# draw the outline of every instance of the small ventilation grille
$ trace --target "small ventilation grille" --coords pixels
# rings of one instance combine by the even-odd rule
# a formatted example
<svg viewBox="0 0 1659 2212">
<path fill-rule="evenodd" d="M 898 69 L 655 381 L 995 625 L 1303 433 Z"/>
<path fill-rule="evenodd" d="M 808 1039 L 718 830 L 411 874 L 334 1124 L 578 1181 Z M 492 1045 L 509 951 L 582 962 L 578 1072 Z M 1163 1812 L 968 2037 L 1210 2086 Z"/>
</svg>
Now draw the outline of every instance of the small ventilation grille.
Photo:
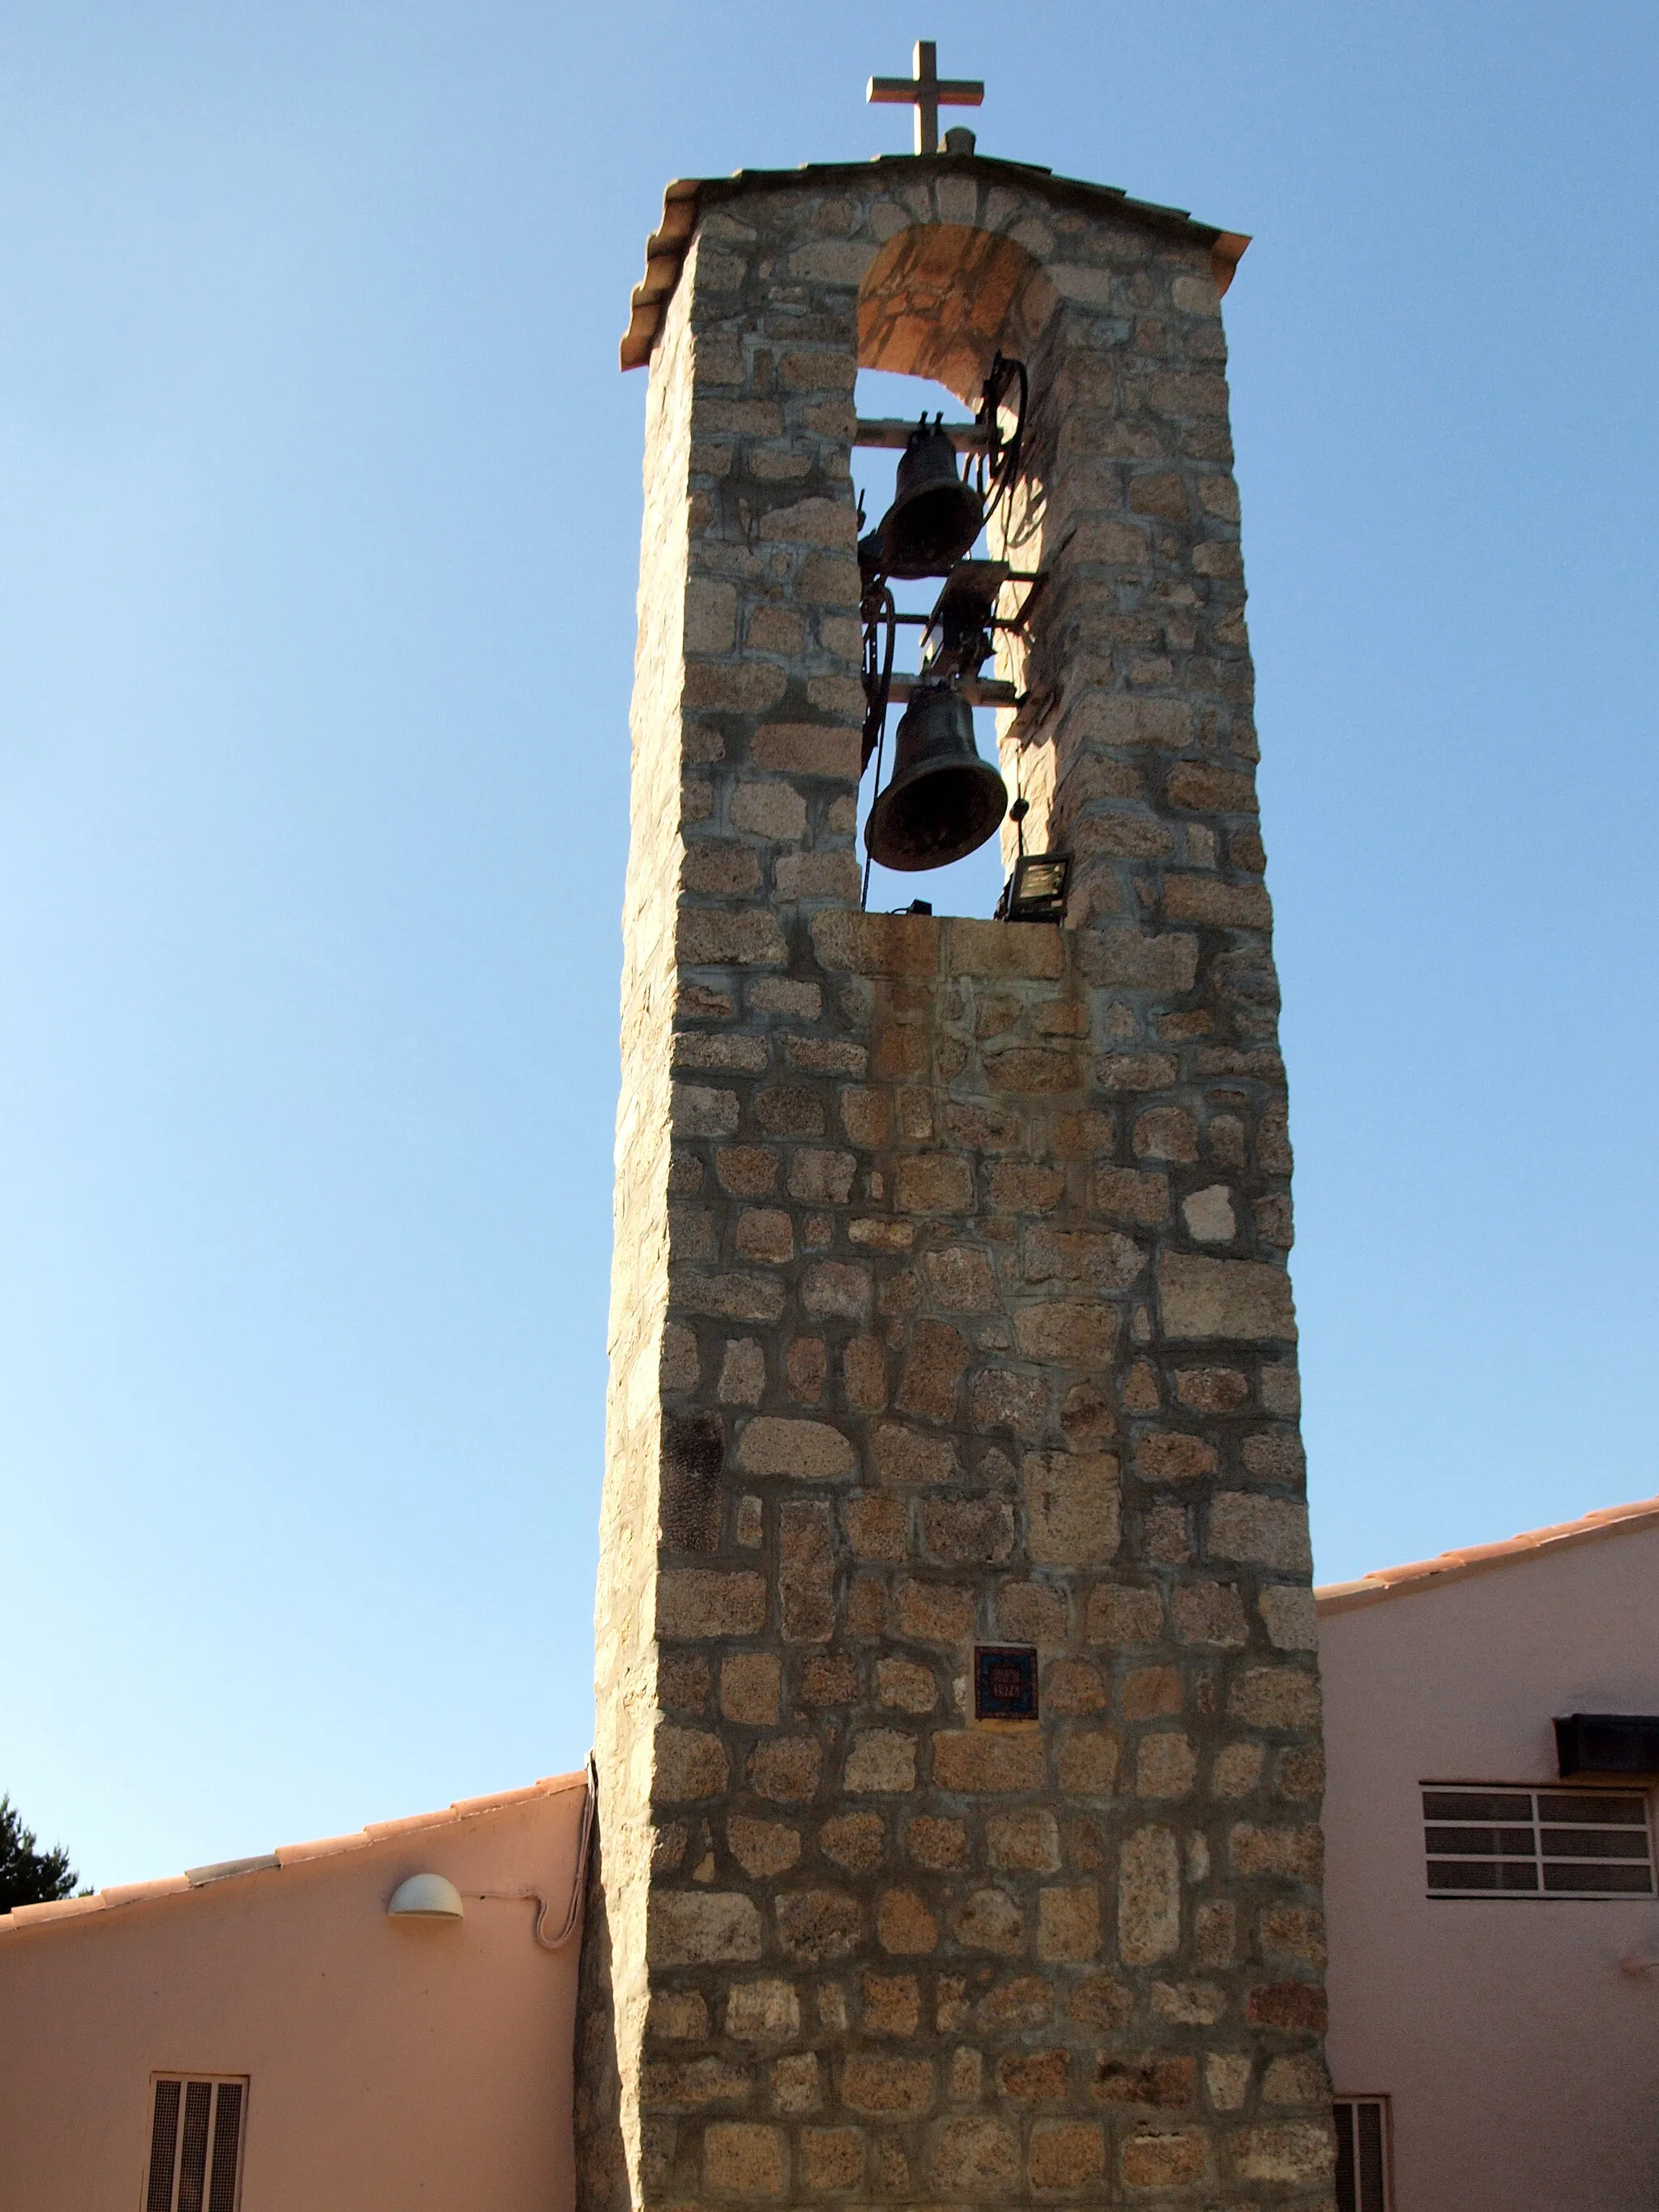
<svg viewBox="0 0 1659 2212">
<path fill-rule="evenodd" d="M 1496 1897 L 1601 1897 L 1654 1894 L 1652 1856 L 1645 1797 L 1636 1793 L 1425 1785 L 1422 1792 L 1428 1888 L 1430 1896 Z"/>
<path fill-rule="evenodd" d="M 1387 2154 L 1386 2099 L 1358 2097 L 1336 2100 L 1333 2107 L 1336 2136 L 1335 2197 L 1338 2212 L 1389 2212 Z"/>
<path fill-rule="evenodd" d="M 152 2124 L 145 2212 L 236 2212 L 246 2083 L 242 2078 L 160 2076 L 154 2081 Z"/>
</svg>

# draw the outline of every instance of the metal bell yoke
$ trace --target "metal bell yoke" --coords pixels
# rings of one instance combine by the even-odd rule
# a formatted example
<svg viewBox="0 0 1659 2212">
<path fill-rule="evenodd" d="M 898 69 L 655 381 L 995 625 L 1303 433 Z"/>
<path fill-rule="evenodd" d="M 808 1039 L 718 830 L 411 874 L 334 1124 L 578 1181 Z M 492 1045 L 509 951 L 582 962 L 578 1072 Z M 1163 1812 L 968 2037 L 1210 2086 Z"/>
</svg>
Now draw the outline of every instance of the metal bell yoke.
<svg viewBox="0 0 1659 2212">
<path fill-rule="evenodd" d="M 971 708 L 952 685 L 936 683 L 915 690 L 897 726 L 893 775 L 873 803 L 865 831 L 866 848 L 875 860 L 890 871 L 915 872 L 943 866 L 975 850 L 995 833 L 1007 809 L 1007 793 L 1000 774 L 981 757 L 975 745 Z"/>
</svg>

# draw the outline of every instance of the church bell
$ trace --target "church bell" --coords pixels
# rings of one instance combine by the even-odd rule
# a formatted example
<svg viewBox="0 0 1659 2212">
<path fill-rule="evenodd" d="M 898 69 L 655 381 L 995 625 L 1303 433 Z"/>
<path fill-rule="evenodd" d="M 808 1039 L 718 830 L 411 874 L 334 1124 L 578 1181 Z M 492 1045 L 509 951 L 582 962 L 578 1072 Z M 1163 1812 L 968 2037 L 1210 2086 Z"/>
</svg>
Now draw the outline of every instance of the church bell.
<svg viewBox="0 0 1659 2212">
<path fill-rule="evenodd" d="M 895 500 L 880 523 L 878 533 L 881 566 L 888 575 L 905 579 L 945 574 L 971 548 L 984 523 L 983 506 L 979 493 L 959 475 L 954 443 L 949 431 L 924 421 L 911 433 L 897 466 Z"/>
<path fill-rule="evenodd" d="M 970 708 L 957 691 L 942 684 L 917 689 L 896 728 L 893 776 L 874 801 L 865 831 L 867 851 L 884 867 L 898 872 L 919 872 L 942 866 L 975 851 L 995 832 L 1007 808 L 1006 791 L 1000 775 L 978 756 Z"/>
</svg>

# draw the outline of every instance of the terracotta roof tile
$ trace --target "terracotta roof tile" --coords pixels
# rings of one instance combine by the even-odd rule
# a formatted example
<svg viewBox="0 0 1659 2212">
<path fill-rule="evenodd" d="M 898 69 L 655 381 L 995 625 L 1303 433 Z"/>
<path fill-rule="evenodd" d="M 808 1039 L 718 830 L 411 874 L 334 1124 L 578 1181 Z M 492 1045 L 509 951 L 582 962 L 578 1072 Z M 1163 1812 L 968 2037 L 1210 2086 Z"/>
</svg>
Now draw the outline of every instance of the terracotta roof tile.
<svg viewBox="0 0 1659 2212">
<path fill-rule="evenodd" d="M 279 1846 L 273 1855 L 283 1867 L 305 1863 L 313 1860 L 368 1847 L 373 1839 L 368 1829 L 344 1834 Z"/>
<path fill-rule="evenodd" d="M 371 1826 L 356 1832 L 281 1847 L 274 1853 L 199 1867 L 183 1874 L 141 1883 L 112 1886 L 90 1896 L 16 1908 L 0 1917 L 0 1938 L 38 1926 L 168 1897 L 183 1896 L 228 1880 L 253 1879 L 320 1859 L 364 1850 L 392 1836 L 446 1827 L 529 1801 L 587 1789 L 587 1773 L 584 1771 L 542 1778 L 531 1786 L 459 1802 L 441 1810 Z"/>
<path fill-rule="evenodd" d="M 1375 1571 L 1357 1580 L 1319 1586 L 1314 1593 L 1321 1615 L 1334 1615 L 1395 1595 L 1403 1595 L 1524 1559 L 1547 1549 L 1576 1545 L 1659 1522 L 1659 1497 L 1593 1511 L 1572 1521 L 1521 1533 L 1508 1540 L 1448 1551 L 1425 1560 Z"/>
<path fill-rule="evenodd" d="M 185 1879 L 192 1888 L 203 1887 L 221 1881 L 241 1877 L 252 1873 L 274 1869 L 281 1863 L 274 1854 L 266 1853 L 185 1869 Z"/>
<path fill-rule="evenodd" d="M 106 1910 L 105 1894 L 94 1893 L 52 1902 L 14 1907 L 9 1915 L 0 1917 L 0 1933 L 3 1933 L 9 1923 L 30 1924 L 40 1918 L 66 1919 Z"/>
<path fill-rule="evenodd" d="M 187 1892 L 191 1886 L 187 1876 L 182 1874 L 138 1883 L 111 1886 L 100 1893 L 106 1907 L 111 1908 Z"/>
<path fill-rule="evenodd" d="M 466 1816 L 526 1801 L 544 1793 L 546 1785 L 538 1784 L 509 1790 L 456 1802 L 450 1809 L 458 1816 Z"/>
<path fill-rule="evenodd" d="M 401 1834 L 453 1824 L 458 1816 L 458 1809 L 453 1807 L 434 1814 L 406 1816 L 386 1821 L 367 1824 L 361 1836 L 376 1843 Z"/>
</svg>

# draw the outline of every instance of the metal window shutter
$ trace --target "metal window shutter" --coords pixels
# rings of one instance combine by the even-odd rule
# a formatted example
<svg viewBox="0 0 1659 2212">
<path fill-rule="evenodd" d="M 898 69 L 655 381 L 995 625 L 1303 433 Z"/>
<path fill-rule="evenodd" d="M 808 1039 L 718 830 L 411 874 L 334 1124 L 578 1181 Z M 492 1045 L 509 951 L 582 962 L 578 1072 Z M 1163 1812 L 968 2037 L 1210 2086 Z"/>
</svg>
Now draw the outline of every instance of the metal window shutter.
<svg viewBox="0 0 1659 2212">
<path fill-rule="evenodd" d="M 207 2212 L 234 2212 L 243 2093 L 240 2081 L 222 2081 L 218 2085 Z"/>
<path fill-rule="evenodd" d="M 145 2203 L 146 2212 L 173 2212 L 174 2172 L 181 2085 L 177 2080 L 159 2080 L 155 2081 L 149 2176 Z"/>
</svg>

